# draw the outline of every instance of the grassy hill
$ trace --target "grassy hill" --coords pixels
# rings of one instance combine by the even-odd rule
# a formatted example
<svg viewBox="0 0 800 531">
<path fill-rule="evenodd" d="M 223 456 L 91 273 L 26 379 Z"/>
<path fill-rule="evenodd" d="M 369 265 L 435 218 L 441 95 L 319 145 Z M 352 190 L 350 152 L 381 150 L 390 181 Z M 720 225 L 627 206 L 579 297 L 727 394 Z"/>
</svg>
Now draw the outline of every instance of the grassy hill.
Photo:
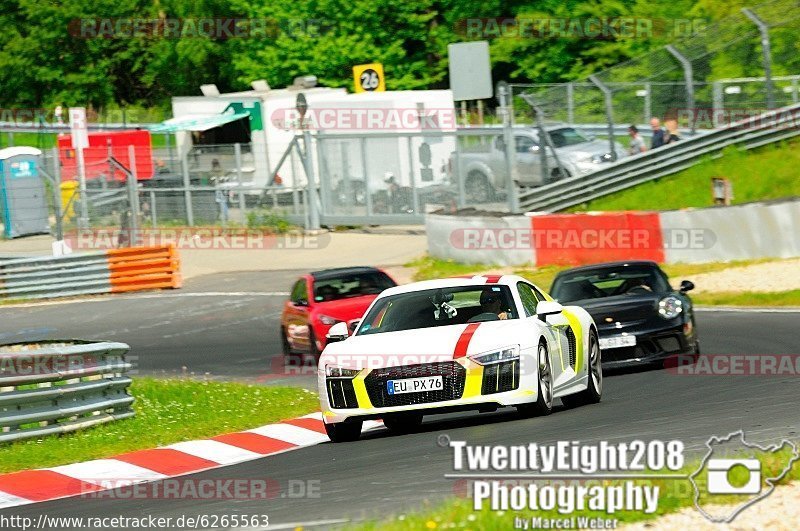
<svg viewBox="0 0 800 531">
<path fill-rule="evenodd" d="M 724 177 L 730 179 L 733 186 L 734 204 L 796 196 L 800 196 L 800 139 L 748 151 L 741 151 L 732 147 L 725 150 L 722 157 L 715 159 L 710 158 L 693 167 L 676 174 L 598 199 L 570 210 L 575 212 L 593 210 L 669 210 L 690 207 L 712 206 L 711 177 Z"/>
</svg>

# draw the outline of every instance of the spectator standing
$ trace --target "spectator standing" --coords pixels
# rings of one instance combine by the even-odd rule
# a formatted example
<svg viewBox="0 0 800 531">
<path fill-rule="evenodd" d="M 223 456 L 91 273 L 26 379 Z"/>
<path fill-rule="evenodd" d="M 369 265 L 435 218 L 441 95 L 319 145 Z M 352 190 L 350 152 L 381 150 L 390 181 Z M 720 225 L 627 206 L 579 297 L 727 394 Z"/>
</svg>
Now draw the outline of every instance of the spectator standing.
<svg viewBox="0 0 800 531">
<path fill-rule="evenodd" d="M 670 144 L 679 141 L 681 139 L 678 133 L 678 125 L 677 120 L 672 119 L 665 121 L 665 125 L 667 130 L 665 144 Z"/>
<path fill-rule="evenodd" d="M 629 125 L 628 132 L 631 138 L 628 150 L 630 155 L 635 155 L 646 151 L 646 147 L 644 142 L 639 134 L 638 129 L 635 125 Z"/>
<path fill-rule="evenodd" d="M 664 131 L 661 126 L 659 118 L 653 118 L 650 120 L 650 124 L 652 131 L 651 149 L 655 149 L 664 145 L 665 141 L 665 135 Z"/>
</svg>

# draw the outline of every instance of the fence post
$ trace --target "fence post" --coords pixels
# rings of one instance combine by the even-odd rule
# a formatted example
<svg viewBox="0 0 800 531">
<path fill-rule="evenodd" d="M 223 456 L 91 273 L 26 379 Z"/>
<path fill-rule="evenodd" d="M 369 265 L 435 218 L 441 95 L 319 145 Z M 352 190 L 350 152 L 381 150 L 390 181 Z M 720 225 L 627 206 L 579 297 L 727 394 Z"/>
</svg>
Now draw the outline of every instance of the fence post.
<svg viewBox="0 0 800 531">
<path fill-rule="evenodd" d="M 713 126 L 716 128 L 720 126 L 720 113 L 724 111 L 724 96 L 722 83 L 718 81 L 714 81 L 712 84 L 713 102 L 713 117 L 712 115 Z"/>
<path fill-rule="evenodd" d="M 320 230 L 319 207 L 319 197 L 316 187 L 316 179 L 313 161 L 312 146 L 312 139 L 311 134 L 308 128 L 304 128 L 303 133 L 304 147 L 303 152 L 301 157 L 307 177 L 309 216 L 309 230 Z"/>
<path fill-rule="evenodd" d="M 605 101 L 605 109 L 607 125 L 607 129 L 609 137 L 609 152 L 613 160 L 617 159 L 614 131 L 612 93 L 611 89 L 602 82 L 594 75 L 590 75 L 589 78 L 591 82 L 603 92 Z"/>
<path fill-rule="evenodd" d="M 798 78 L 794 77 L 791 82 L 792 90 L 791 95 L 792 93 L 792 102 L 797 104 L 798 100 Z"/>
<path fill-rule="evenodd" d="M 56 241 L 63 241 L 63 216 L 60 190 L 61 178 L 58 147 L 52 148 L 53 158 L 53 192 L 54 208 L 56 219 Z"/>
<path fill-rule="evenodd" d="M 504 112 L 503 121 L 503 129 L 504 149 L 506 172 L 506 187 L 509 211 L 513 213 L 517 212 L 519 208 L 518 199 L 516 191 L 517 174 L 516 153 L 511 116 L 513 109 L 509 102 L 508 85 L 502 81 L 497 88 L 499 102 Z"/>
<path fill-rule="evenodd" d="M 128 189 L 130 212 L 130 245 L 134 247 L 138 245 L 139 213 L 138 182 L 136 164 L 135 146 L 131 145 L 128 147 L 129 161 Z"/>
<path fill-rule="evenodd" d="M 372 199 L 369 187 L 369 182 L 368 159 L 366 152 L 367 145 L 366 136 L 360 138 L 360 139 L 362 170 L 364 175 L 365 193 L 365 199 L 366 215 L 368 218 L 373 215 Z"/>
<path fill-rule="evenodd" d="M 187 222 L 189 226 L 194 226 L 192 200 L 190 186 L 190 181 L 188 165 L 188 152 L 181 155 L 181 166 L 183 179 L 184 195 Z"/>
<path fill-rule="evenodd" d="M 762 51 L 763 57 L 763 62 L 766 81 L 766 100 L 767 108 L 771 109 L 775 107 L 774 92 L 771 70 L 771 48 L 769 36 L 769 26 L 757 16 L 754 12 L 747 8 L 742 8 L 741 12 L 757 26 L 761 36 Z"/>
<path fill-rule="evenodd" d="M 242 180 L 242 168 L 241 147 L 240 143 L 235 143 L 234 146 L 235 163 L 236 167 L 237 183 L 238 189 L 239 187 L 238 201 L 240 212 L 241 223 L 246 226 L 246 208 L 245 195 Z"/>
<path fill-rule="evenodd" d="M 157 219 L 156 198 L 156 194 L 154 190 L 150 190 L 149 194 L 150 196 L 150 205 L 151 227 L 154 228 L 157 226 Z"/>
<path fill-rule="evenodd" d="M 575 123 L 574 114 L 574 84 L 571 82 L 567 84 L 567 123 L 571 124 Z"/>
<path fill-rule="evenodd" d="M 670 44 L 666 46 L 667 51 L 677 59 L 681 64 L 683 68 L 685 83 L 687 111 L 692 115 L 690 127 L 692 136 L 695 132 L 696 126 L 696 120 L 694 117 L 694 91 L 693 70 L 691 62 L 672 45 Z"/>
<path fill-rule="evenodd" d="M 652 117 L 652 85 L 649 81 L 643 86 L 645 87 L 644 104 L 644 121 L 643 123 L 647 124 Z"/>
<path fill-rule="evenodd" d="M 462 173 L 461 168 L 461 155 L 462 157 L 460 138 L 458 134 L 458 129 L 457 127 L 454 135 L 455 145 L 455 155 L 453 159 L 452 171 L 457 183 L 458 202 L 457 204 L 458 208 L 462 208 L 466 205 L 465 194 L 465 177 Z"/>
</svg>

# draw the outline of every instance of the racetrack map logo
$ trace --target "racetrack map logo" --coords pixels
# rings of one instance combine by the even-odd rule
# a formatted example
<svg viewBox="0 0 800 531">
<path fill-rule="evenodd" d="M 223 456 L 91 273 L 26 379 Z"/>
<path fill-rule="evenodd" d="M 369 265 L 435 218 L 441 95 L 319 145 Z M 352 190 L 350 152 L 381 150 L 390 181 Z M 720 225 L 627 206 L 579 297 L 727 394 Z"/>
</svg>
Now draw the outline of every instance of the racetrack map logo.
<svg viewBox="0 0 800 531">
<path fill-rule="evenodd" d="M 790 472 L 794 463 L 800 459 L 800 454 L 794 443 L 784 439 L 778 444 L 763 446 L 746 441 L 744 432 L 740 430 L 723 437 L 712 436 L 706 443 L 708 451 L 704 457 L 699 468 L 688 477 L 694 488 L 694 504 L 704 517 L 715 523 L 730 523 L 745 509 L 769 496 L 774 491 L 776 484 Z M 762 469 L 762 463 L 765 458 L 776 460 L 779 472 L 775 474 L 766 474 Z M 718 496 L 736 496 L 739 500 L 736 505 L 718 503 Z M 733 452 L 737 458 L 725 458 Z"/>
<path fill-rule="evenodd" d="M 506 511 L 532 511 L 533 515 L 515 514 L 510 524 L 516 529 L 559 528 L 616 528 L 620 521 L 613 516 L 622 512 L 657 513 L 660 496 L 690 500 L 703 517 L 714 523 L 730 523 L 744 510 L 770 495 L 800 457 L 795 444 L 784 439 L 778 444 L 763 446 L 747 442 L 741 429 L 724 437 L 712 436 L 706 444 L 708 450 L 697 469 L 689 474 L 684 462 L 684 442 L 677 440 L 632 441 L 625 443 L 563 441 L 547 444 L 532 443 L 525 445 L 471 445 L 464 441 L 451 440 L 445 433 L 438 437 L 438 445 L 453 450 L 453 473 L 444 476 L 455 481 L 471 501 L 474 512 L 488 509 L 502 514 Z M 584 517 L 576 514 L 585 511 L 606 513 L 607 517 Z M 542 516 L 541 511 L 556 513 L 555 517 Z"/>
</svg>

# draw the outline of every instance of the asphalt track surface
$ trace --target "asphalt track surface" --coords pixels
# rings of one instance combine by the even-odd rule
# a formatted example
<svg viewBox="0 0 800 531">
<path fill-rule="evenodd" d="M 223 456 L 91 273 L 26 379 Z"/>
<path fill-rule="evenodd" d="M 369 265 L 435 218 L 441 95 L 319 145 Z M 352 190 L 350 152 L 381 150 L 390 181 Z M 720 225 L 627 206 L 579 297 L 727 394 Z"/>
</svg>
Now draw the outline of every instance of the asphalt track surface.
<svg viewBox="0 0 800 531">
<path fill-rule="evenodd" d="M 700 456 L 709 437 L 743 429 L 751 442 L 770 443 L 785 437 L 797 440 L 800 432 L 799 376 L 685 376 L 660 369 L 611 375 L 606 378 L 602 403 L 568 411 L 557 406 L 550 417 L 521 419 L 512 411 L 478 414 L 468 413 L 427 418 L 421 432 L 394 436 L 381 428 L 354 443 L 336 445 L 327 443 L 186 477 L 209 479 L 268 479 L 281 485 L 281 495 L 269 500 L 66 499 L 3 510 L 0 515 L 49 516 L 121 516 L 244 515 L 269 514 L 271 528 L 286 524 L 382 518 L 420 508 L 424 502 L 437 502 L 458 493 L 462 487 L 444 475 L 452 472 L 452 450 L 438 446 L 437 437 L 442 434 L 473 444 L 504 444 L 551 443 L 564 440 L 627 442 L 633 439 L 682 439 L 691 455 Z M 174 374 L 186 371 L 222 378 L 262 378 L 267 382 L 313 384 L 311 377 L 275 377 L 270 359 L 279 356 L 278 317 L 284 297 L 273 293 L 285 291 L 295 276 L 291 271 L 211 275 L 189 282 L 180 292 L 20 308 L 0 308 L 0 343 L 53 337 L 77 337 L 115 340 L 130 343 L 142 374 Z M 697 323 L 704 354 L 800 354 L 800 313 L 714 311 L 698 312 Z M 293 498 L 287 490 L 290 481 L 312 481 L 319 486 L 319 496 Z"/>
</svg>

